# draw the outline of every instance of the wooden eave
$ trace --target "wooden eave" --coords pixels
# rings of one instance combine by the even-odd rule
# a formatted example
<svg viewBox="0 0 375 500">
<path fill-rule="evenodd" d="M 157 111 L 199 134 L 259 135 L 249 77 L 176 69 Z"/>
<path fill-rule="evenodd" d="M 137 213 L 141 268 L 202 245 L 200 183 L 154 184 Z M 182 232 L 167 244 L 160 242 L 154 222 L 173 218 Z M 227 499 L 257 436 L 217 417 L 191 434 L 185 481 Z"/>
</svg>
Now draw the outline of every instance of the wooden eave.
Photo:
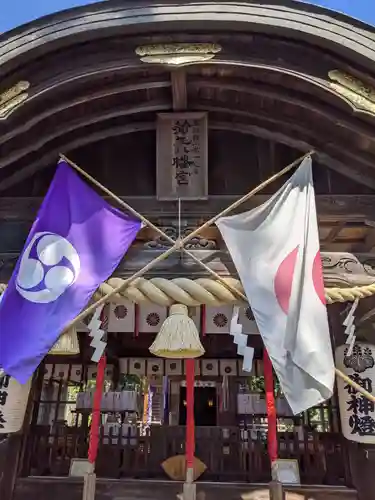
<svg viewBox="0 0 375 500">
<path fill-rule="evenodd" d="M 106 2 L 64 12 L 39 20 L 0 37 L 0 82 L 4 92 L 22 80 L 30 83 L 26 99 L 0 122 L 0 192 L 55 161 L 58 151 L 69 152 L 81 146 L 118 134 L 124 134 L 154 128 L 154 113 L 182 107 L 176 101 L 183 94 L 190 110 L 208 110 L 211 128 L 270 138 L 300 151 L 316 149 L 318 159 L 325 165 L 370 188 L 375 189 L 374 112 L 359 108 L 333 88 L 329 73 L 334 70 L 354 76 L 370 88 L 374 87 L 375 35 L 372 28 L 326 10 L 292 2 L 215 2 L 190 2 L 186 0 L 175 5 L 168 2 Z M 139 45 L 171 42 L 205 42 L 221 44 L 222 50 L 211 62 L 182 68 L 178 76 L 167 66 L 151 66 L 141 62 L 134 50 Z"/>
</svg>

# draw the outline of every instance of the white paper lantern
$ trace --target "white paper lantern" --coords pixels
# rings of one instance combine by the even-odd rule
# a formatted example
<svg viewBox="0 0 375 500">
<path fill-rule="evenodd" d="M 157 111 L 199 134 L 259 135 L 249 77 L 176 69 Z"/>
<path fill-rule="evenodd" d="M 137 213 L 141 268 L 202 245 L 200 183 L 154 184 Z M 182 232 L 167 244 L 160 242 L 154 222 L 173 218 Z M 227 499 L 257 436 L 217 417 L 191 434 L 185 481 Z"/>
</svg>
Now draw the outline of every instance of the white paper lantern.
<svg viewBox="0 0 375 500">
<path fill-rule="evenodd" d="M 343 435 L 346 439 L 360 443 L 375 444 L 375 404 L 356 391 L 344 381 L 338 377 L 337 382 L 341 423 Z M 358 342 L 354 346 L 352 354 L 348 357 L 348 345 L 339 346 L 336 350 L 336 362 L 337 368 L 346 374 L 354 381 L 369 392 L 374 394 L 375 384 L 375 346 L 370 344 Z"/>
<path fill-rule="evenodd" d="M 23 425 L 29 395 L 31 386 L 31 379 L 25 384 L 21 385 L 12 377 L 6 375 L 0 379 L 0 434 L 14 433 L 20 431 Z"/>
</svg>

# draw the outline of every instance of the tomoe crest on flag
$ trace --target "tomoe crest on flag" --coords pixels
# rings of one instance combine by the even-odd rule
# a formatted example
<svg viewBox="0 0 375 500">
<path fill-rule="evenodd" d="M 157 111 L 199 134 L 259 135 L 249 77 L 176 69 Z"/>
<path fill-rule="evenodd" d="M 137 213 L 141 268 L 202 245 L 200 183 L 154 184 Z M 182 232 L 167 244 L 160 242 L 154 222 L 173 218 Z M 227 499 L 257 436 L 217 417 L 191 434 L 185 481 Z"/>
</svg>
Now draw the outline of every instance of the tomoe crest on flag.
<svg viewBox="0 0 375 500">
<path fill-rule="evenodd" d="M 71 243 L 65 238 L 55 233 L 47 232 L 36 232 L 24 251 L 21 259 L 18 273 L 15 284 L 18 292 L 24 299 L 34 303 L 49 303 L 58 299 L 78 278 L 80 271 L 80 259 L 78 253 Z"/>
<path fill-rule="evenodd" d="M 64 161 L 60 161 L 53 180 L 39 211 L 0 304 L 0 364 L 7 374 L 13 376 L 21 383 L 26 382 L 62 332 L 86 306 L 95 291 L 115 270 L 139 231 L 141 224 L 139 220 L 132 219 L 110 205 L 84 182 Z"/>
</svg>

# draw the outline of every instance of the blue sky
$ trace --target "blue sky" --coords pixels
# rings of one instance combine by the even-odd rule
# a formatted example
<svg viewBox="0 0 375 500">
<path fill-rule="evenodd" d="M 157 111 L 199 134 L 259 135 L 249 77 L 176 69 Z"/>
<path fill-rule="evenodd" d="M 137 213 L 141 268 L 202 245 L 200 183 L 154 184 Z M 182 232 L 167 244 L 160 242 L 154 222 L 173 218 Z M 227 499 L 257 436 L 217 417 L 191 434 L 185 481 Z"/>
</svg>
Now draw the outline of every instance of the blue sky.
<svg viewBox="0 0 375 500">
<path fill-rule="evenodd" d="M 0 11 L 0 32 L 3 32 L 47 14 L 73 7 L 87 4 L 96 3 L 92 0 L 0 0 L 2 4 Z M 311 0 L 306 3 L 309 3 L 324 6 L 334 10 L 343 12 L 375 26 L 375 0 Z"/>
</svg>

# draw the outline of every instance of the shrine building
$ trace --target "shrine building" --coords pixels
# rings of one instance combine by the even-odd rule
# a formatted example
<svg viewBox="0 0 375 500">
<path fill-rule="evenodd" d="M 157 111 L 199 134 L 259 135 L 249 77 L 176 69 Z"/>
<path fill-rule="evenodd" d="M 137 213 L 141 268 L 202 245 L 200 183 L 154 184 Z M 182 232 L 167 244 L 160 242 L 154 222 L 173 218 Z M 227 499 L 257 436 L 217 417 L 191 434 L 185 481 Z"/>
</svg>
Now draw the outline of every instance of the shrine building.
<svg viewBox="0 0 375 500">
<path fill-rule="evenodd" d="M 317 6 L 288 0 L 230 1 L 109 0 L 49 15 L 0 35 L 0 291 L 5 289 L 42 200 L 52 180 L 61 153 L 166 232 L 173 240 L 190 232 L 305 153 L 311 150 L 325 288 L 349 288 L 375 282 L 375 27 Z M 149 349 L 169 311 L 167 282 L 183 288 L 182 278 L 198 281 L 212 276 L 191 258 L 177 251 L 150 271 L 134 293 L 108 305 L 105 392 L 102 402 L 100 446 L 96 463 L 97 498 L 173 499 L 181 490 L 179 472 L 167 470 L 166 460 L 185 451 L 186 401 L 185 361 L 153 357 Z M 240 321 L 255 353 L 251 373 L 245 371 L 230 331 L 233 303 L 188 305 L 206 353 L 195 361 L 195 455 L 202 465 L 196 485 L 208 500 L 254 499 L 272 478 L 267 448 L 267 412 L 264 393 L 263 346 L 250 306 L 241 304 Z M 81 499 L 83 482 L 71 472 L 74 459 L 87 458 L 92 402 L 97 366 L 93 361 L 86 321 L 74 333 L 79 342 L 72 352 L 51 351 L 33 377 L 21 431 L 7 433 L 6 406 L 10 381 L 6 376 L 0 382 L 0 499 L 9 500 Z M 297 463 L 298 480 L 287 488 L 290 500 L 373 500 L 375 487 L 375 405 L 343 384 L 337 384 L 334 397 L 320 406 L 294 417 L 276 381 L 276 397 L 279 457 Z M 357 343 L 349 367 L 344 364 L 346 301 L 327 305 L 336 364 L 374 395 L 375 373 L 374 295 L 360 300 L 355 315 Z M 187 248 L 200 261 L 224 278 L 237 278 L 233 263 L 215 224 L 191 240 Z M 143 228 L 113 277 L 124 280 L 172 245 L 148 227 Z M 246 211 L 266 201 L 289 178 L 287 173 L 236 210 Z"/>
</svg>

